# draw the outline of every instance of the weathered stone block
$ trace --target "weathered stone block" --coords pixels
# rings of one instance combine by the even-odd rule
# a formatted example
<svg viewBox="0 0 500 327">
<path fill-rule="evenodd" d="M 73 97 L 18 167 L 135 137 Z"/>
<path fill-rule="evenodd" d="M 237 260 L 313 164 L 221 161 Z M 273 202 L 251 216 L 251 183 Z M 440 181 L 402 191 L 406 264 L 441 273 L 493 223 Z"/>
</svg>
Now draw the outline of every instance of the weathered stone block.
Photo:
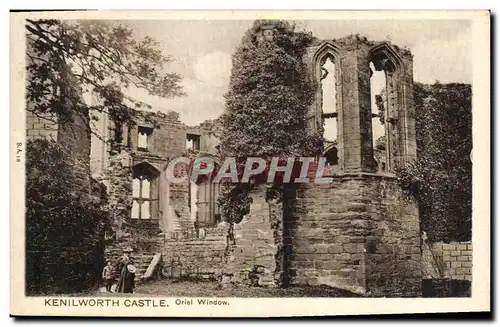
<svg viewBox="0 0 500 327">
<path fill-rule="evenodd" d="M 471 274 L 471 268 L 457 268 L 456 271 L 457 274 Z"/>
<path fill-rule="evenodd" d="M 443 244 L 442 247 L 443 251 L 455 251 L 456 249 L 455 245 L 449 244 Z"/>
<path fill-rule="evenodd" d="M 357 244 L 353 243 L 348 243 L 343 245 L 344 251 L 348 253 L 358 253 L 358 249 Z"/>
<path fill-rule="evenodd" d="M 343 248 L 342 245 L 334 244 L 328 246 L 328 253 L 335 253 L 333 254 L 341 253 L 343 252 Z"/>
</svg>

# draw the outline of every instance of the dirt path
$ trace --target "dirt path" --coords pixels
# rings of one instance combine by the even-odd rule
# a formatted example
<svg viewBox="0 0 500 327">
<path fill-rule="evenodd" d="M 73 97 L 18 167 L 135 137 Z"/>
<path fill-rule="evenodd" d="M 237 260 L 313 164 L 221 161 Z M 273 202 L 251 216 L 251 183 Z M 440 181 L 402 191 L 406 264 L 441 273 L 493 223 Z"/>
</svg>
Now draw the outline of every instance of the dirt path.
<svg viewBox="0 0 500 327">
<path fill-rule="evenodd" d="M 345 291 L 325 286 L 312 286 L 302 287 L 278 288 L 252 287 L 230 286 L 223 288 L 216 282 L 190 282 L 186 281 L 180 282 L 173 282 L 163 280 L 159 281 L 153 281 L 144 283 L 137 286 L 132 296 L 151 296 L 174 297 L 352 297 L 358 295 Z M 100 288 L 98 292 L 94 292 L 93 295 L 106 296 L 131 296 L 128 294 L 106 293 L 104 288 Z"/>
</svg>

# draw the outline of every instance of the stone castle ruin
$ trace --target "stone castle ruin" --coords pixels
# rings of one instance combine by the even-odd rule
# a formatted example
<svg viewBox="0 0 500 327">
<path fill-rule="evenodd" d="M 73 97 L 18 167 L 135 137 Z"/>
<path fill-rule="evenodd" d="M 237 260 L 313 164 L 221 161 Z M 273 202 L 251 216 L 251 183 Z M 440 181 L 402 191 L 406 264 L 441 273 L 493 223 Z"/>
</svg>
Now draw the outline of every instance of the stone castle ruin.
<svg viewBox="0 0 500 327">
<path fill-rule="evenodd" d="M 416 158 L 415 113 L 413 103 L 413 66 L 411 52 L 385 42 L 374 42 L 358 36 L 332 40 L 316 40 L 304 57 L 312 78 L 317 84 L 315 100 L 310 110 L 309 133 L 322 131 L 325 122 L 333 121 L 336 126 L 336 143 L 325 143 L 324 153 L 332 167 L 332 184 L 304 184 L 294 189 L 283 203 L 267 201 L 265 185 L 253 193 L 250 213 L 239 223 L 231 227 L 224 223 L 217 204 L 220 185 L 211 183 L 170 184 L 165 177 L 165 168 L 171 160 L 188 152 L 216 155 L 219 129 L 216 121 L 210 121 L 195 127 L 186 126 L 175 112 L 149 114 L 156 123 L 140 122 L 135 126 L 115 127 L 103 116 L 97 128 L 107 137 L 115 137 L 114 133 L 121 133 L 121 143 L 112 149 L 96 139 L 92 141 L 91 173 L 106 185 L 114 215 L 114 225 L 106 234 L 106 257 L 116 261 L 123 251 L 129 251 L 142 279 L 161 275 L 165 278 L 215 279 L 227 283 L 268 286 L 295 285 L 319 285 L 344 289 L 360 294 L 378 296 L 421 296 L 421 252 L 418 205 L 398 187 L 394 169 Z M 373 121 L 380 118 L 373 110 L 370 78 L 375 72 L 384 72 L 386 83 L 381 97 L 384 119 L 385 147 L 375 152 L 372 127 Z M 323 104 L 332 94 L 335 111 L 325 112 Z M 326 74 L 334 80 L 332 88 L 321 87 Z M 28 136 L 35 126 L 28 121 Z M 323 67 L 327 60 L 333 69 L 328 70 Z M 263 29 L 264 37 L 273 37 Z"/>
</svg>

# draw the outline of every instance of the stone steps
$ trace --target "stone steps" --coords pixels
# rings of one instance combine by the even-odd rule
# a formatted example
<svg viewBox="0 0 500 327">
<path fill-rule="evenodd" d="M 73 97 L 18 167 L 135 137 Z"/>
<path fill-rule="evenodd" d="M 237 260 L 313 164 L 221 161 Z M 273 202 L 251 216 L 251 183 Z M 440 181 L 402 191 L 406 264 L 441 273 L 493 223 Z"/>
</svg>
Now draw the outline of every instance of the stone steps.
<svg viewBox="0 0 500 327">
<path fill-rule="evenodd" d="M 144 274 L 145 273 L 154 257 L 154 253 L 148 253 L 146 254 L 143 253 L 139 254 L 132 254 L 131 259 L 133 263 L 137 270 L 136 275 L 136 280 L 140 279 Z"/>
</svg>

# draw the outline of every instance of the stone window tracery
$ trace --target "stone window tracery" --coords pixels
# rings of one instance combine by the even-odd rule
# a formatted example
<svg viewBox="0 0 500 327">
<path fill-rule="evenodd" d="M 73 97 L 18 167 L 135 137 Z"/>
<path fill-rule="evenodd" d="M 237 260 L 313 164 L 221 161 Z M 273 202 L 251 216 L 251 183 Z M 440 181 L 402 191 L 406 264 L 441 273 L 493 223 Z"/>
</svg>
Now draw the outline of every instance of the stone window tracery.
<svg viewBox="0 0 500 327">
<path fill-rule="evenodd" d="M 370 81 L 372 118 L 372 131 L 373 135 L 372 142 L 374 159 L 377 163 L 377 169 L 382 172 L 394 168 L 394 152 L 397 147 L 397 128 L 396 124 L 398 120 L 398 89 L 399 85 L 398 74 L 398 68 L 400 65 L 398 58 L 393 52 L 388 45 L 383 44 L 372 51 L 370 57 L 370 69 L 372 73 Z"/>
<path fill-rule="evenodd" d="M 142 163 L 134 167 L 132 186 L 132 201 L 131 219 L 152 219 L 157 218 L 158 200 L 158 195 L 157 172 L 153 167 L 146 163 Z"/>
<path fill-rule="evenodd" d="M 323 155 L 327 157 L 327 161 L 329 165 L 340 165 L 339 159 L 340 155 L 339 147 L 341 131 L 341 125 L 339 124 L 340 100 L 340 71 L 339 58 L 335 48 L 330 43 L 324 43 L 317 51 L 313 59 L 314 76 L 319 86 L 316 96 L 316 104 L 315 125 L 323 131 Z"/>
</svg>

